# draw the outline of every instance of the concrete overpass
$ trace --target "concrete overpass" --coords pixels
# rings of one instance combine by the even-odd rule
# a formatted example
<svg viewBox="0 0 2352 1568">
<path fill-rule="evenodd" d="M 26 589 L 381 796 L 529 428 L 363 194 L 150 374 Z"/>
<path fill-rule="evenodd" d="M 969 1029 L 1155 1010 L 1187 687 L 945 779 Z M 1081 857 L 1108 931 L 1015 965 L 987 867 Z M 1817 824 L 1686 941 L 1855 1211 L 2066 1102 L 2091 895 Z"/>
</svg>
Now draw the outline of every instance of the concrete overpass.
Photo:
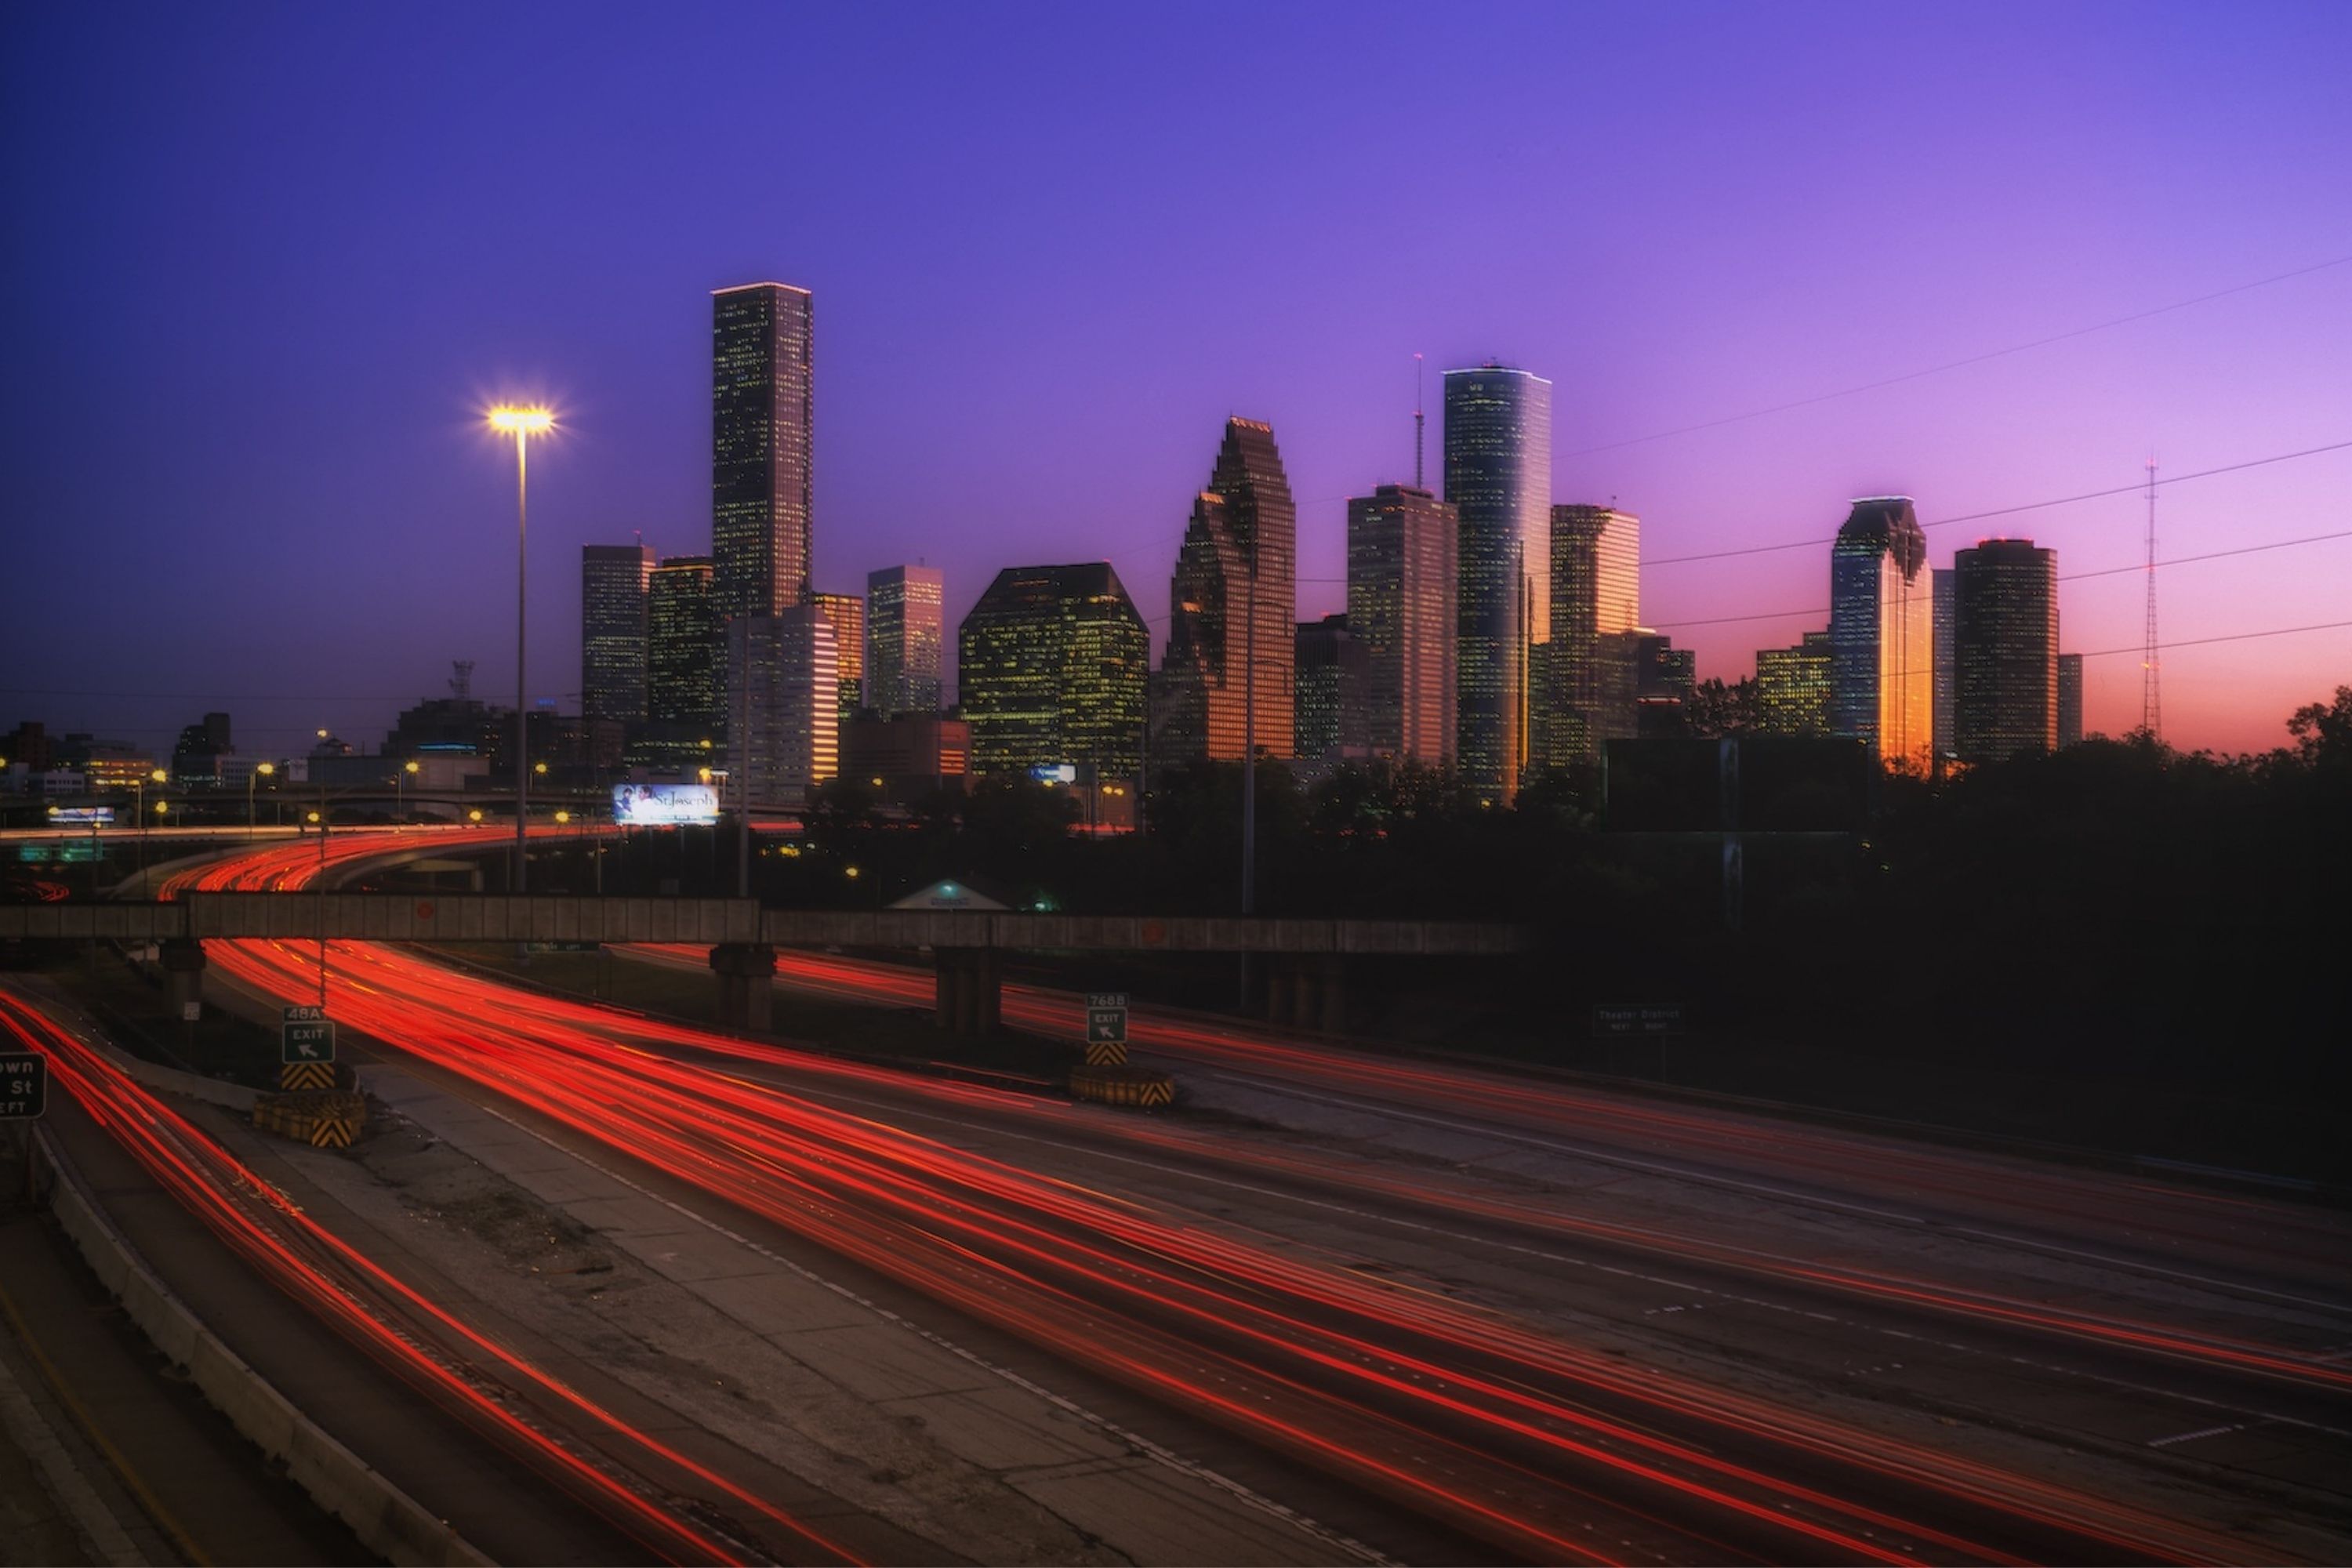
<svg viewBox="0 0 2352 1568">
<path fill-rule="evenodd" d="M 1538 938 L 1530 927 L 1486 922 L 1166 916 L 1098 916 L 995 911 L 772 910 L 745 900 L 327 892 L 195 892 L 172 901 L 0 905 L 0 940 L 112 941 L 159 944 L 163 964 L 192 1000 L 201 984 L 203 940 L 316 940 L 461 942 L 680 943 L 709 946 L 727 1022 L 764 1033 L 776 946 L 931 950 L 937 965 L 940 1022 L 958 1033 L 986 1033 L 997 1024 L 1002 954 L 1013 950 L 1264 953 L 1276 956 L 1269 975 L 1269 1010 L 1278 1022 L 1330 1027 L 1342 1013 L 1342 961 L 1350 956 L 1502 956 L 1533 950 Z"/>
</svg>

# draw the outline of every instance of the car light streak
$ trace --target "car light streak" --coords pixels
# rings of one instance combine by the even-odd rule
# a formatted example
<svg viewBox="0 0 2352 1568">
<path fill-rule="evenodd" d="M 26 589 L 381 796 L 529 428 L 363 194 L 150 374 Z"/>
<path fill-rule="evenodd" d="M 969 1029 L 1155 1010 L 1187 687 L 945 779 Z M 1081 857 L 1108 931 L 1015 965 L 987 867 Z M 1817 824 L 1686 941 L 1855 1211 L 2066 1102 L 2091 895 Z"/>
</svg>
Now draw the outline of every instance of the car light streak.
<svg viewBox="0 0 2352 1568">
<path fill-rule="evenodd" d="M 463 1361 L 435 1352 L 396 1321 L 404 1310 L 459 1341 L 500 1373 L 518 1378 L 583 1417 L 606 1438 L 657 1458 L 762 1516 L 823 1561 L 856 1562 L 845 1550 L 769 1502 L 613 1415 L 573 1388 L 499 1344 L 390 1273 L 304 1213 L 281 1193 L 26 999 L 0 990 L 0 1024 L 25 1047 L 47 1053 L 57 1083 L 166 1191 L 281 1290 L 315 1312 L 376 1359 L 528 1461 L 656 1552 L 678 1562 L 745 1563 L 755 1559 L 658 1503 L 495 1395 L 499 1381 Z"/>
<path fill-rule="evenodd" d="M 2244 1544 L 2063 1488 L 1601 1355 L 1506 1318 L 1234 1240 L 1130 1200 L 1107 1202 L 1085 1189 L 667 1054 L 677 1048 L 909 1090 L 897 1075 L 499 986 L 367 944 L 331 942 L 325 958 L 342 978 L 337 1014 L 351 1027 L 486 1088 L 962 1310 L 1525 1555 L 1544 1560 L 1599 1561 L 1587 1535 L 1594 1512 L 1662 1531 L 1688 1556 L 1820 1560 L 2228 1559 Z M 305 994 L 316 956 L 284 943 L 213 943 L 222 971 L 263 992 Z M 192 885 L 299 885 L 316 868 L 299 846 L 191 873 Z M 1773 1454 L 1769 1471 L 1717 1451 L 1733 1438 Z M 953 1084 L 921 1090 L 959 1103 L 1006 1103 Z"/>
</svg>

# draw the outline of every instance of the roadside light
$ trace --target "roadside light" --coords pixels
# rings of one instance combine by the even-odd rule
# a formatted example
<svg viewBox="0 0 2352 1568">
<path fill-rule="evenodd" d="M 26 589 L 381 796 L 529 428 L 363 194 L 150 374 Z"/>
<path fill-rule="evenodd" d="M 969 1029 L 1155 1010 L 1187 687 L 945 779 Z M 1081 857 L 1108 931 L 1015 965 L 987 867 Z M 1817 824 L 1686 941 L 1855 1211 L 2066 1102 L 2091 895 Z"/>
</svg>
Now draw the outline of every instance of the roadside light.
<svg viewBox="0 0 2352 1568">
<path fill-rule="evenodd" d="M 845 868 L 845 874 L 847 879 L 855 879 L 860 876 L 860 868 L 855 865 L 851 865 Z"/>
<path fill-rule="evenodd" d="M 159 801 L 154 807 L 155 812 L 159 816 L 168 815 L 169 802 Z"/>
<path fill-rule="evenodd" d="M 277 771 L 274 763 L 269 762 L 262 762 L 257 764 L 255 771 L 261 776 L 274 776 Z"/>
<path fill-rule="evenodd" d="M 149 777 L 152 782 L 161 784 L 169 782 L 169 775 L 166 771 L 161 768 L 157 768 L 151 771 Z"/>
<path fill-rule="evenodd" d="M 713 741 L 707 737 L 699 740 L 699 745 L 702 750 L 708 751 L 713 749 Z"/>
<path fill-rule="evenodd" d="M 314 810 L 307 813 L 307 821 L 311 824 L 318 824 L 320 819 L 320 814 Z"/>
<path fill-rule="evenodd" d="M 478 823 L 482 820 L 482 811 L 478 808 L 473 808 L 468 811 L 467 816 L 470 822 Z"/>
<path fill-rule="evenodd" d="M 407 774 L 414 775 L 419 773 L 421 770 L 421 764 L 413 759 L 404 763 L 404 770 Z"/>
<path fill-rule="evenodd" d="M 884 785 L 884 780 L 877 776 L 870 779 L 870 786 L 880 790 Z"/>
<path fill-rule="evenodd" d="M 707 785 L 712 781 L 712 771 L 708 765 L 698 768 L 698 779 L 700 783 Z"/>
<path fill-rule="evenodd" d="M 533 771 L 535 774 L 543 775 L 548 772 L 548 765 L 543 760 L 533 764 Z"/>
<path fill-rule="evenodd" d="M 554 814 L 554 820 L 560 825 L 568 824 L 571 819 L 571 814 L 566 810 L 559 809 Z"/>
</svg>

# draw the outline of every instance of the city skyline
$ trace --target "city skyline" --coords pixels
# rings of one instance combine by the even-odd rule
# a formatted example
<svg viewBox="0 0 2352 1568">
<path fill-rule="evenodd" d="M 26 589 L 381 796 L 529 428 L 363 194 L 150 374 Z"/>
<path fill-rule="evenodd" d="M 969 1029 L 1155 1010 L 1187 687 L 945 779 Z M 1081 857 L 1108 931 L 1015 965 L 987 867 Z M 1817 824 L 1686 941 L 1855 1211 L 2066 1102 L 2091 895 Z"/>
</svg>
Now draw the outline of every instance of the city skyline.
<svg viewBox="0 0 2352 1568">
<path fill-rule="evenodd" d="M 7 425 L 26 578 L 55 585 L 10 622 L 6 713 L 163 750 L 194 712 L 234 710 L 242 747 L 284 753 L 316 727 L 374 735 L 464 657 L 500 689 L 505 487 L 499 449 L 468 429 L 481 402 L 544 392 L 565 421 L 532 455 L 532 695 L 572 708 L 577 548 L 640 533 L 667 557 L 708 547 L 708 290 L 778 276 L 828 298 L 815 587 L 853 590 L 863 573 L 920 557 L 944 568 L 955 621 L 1006 561 L 1108 558 L 1128 582 L 1159 581 L 1176 541 L 1166 497 L 1194 485 L 1203 421 L 1245 411 L 1280 429 L 1298 508 L 1298 620 L 1344 606 L 1345 499 L 1412 474 L 1414 353 L 1434 371 L 1498 357 L 1558 383 L 1552 501 L 1620 507 L 1644 519 L 1643 617 L 1727 680 L 1825 619 L 1815 550 L 1721 554 L 1807 539 L 1851 496 L 1896 489 L 1916 497 L 1935 566 L 2008 523 L 1967 515 L 2130 485 L 2155 449 L 2162 560 L 2331 531 L 2352 456 L 2339 452 L 2174 484 L 2175 477 L 2345 440 L 2352 268 L 2305 270 L 2347 253 L 2341 172 L 2312 151 L 2346 142 L 2347 111 L 2318 69 L 2346 26 L 2323 13 L 2231 31 L 2179 14 L 2118 26 L 2089 11 L 2043 24 L 2044 51 L 1997 50 L 1934 18 L 1771 26 L 1730 16 L 1696 60 L 1653 26 L 1605 16 L 1508 29 L 1468 23 L 1415 46 L 1433 100 L 1470 79 L 1524 85 L 1578 48 L 1603 47 L 1654 107 L 1692 125 L 1579 149 L 1549 133 L 1438 200 L 1393 257 L 1340 262 L 1321 248 L 1377 181 L 1423 183 L 1463 156 L 1464 133 L 1433 122 L 1369 131 L 1312 89 L 1268 129 L 1270 168 L 1305 200 L 1268 246 L 1177 275 L 1141 249 L 1214 163 L 1144 126 L 1182 73 L 1118 48 L 1133 109 L 1090 100 L 1135 174 L 1056 261 L 1050 204 L 1082 171 L 961 193 L 922 175 L 916 220 L 862 221 L 859 174 L 778 170 L 775 215 L 684 219 L 708 182 L 673 176 L 730 110 L 627 151 L 593 137 L 520 201 L 450 135 L 378 141 L 424 121 L 362 81 L 348 105 L 303 100 L 317 130 L 309 150 L 252 157 L 303 62 L 339 46 L 323 22 L 284 29 L 241 59 L 232 31 L 181 16 L 123 35 L 65 16 L 18 26 L 51 68 L 8 68 L 28 124 L 88 104 L 88 132 L 19 169 L 24 218 L 51 240 L 10 262 L 23 358 Z M 2182 565 L 2161 576 L 2167 739 L 2258 750 L 2352 663 L 2352 631 L 2202 642 L 2335 620 L 2351 568 L 2342 542 Z M 2126 493 L 2031 513 L 2028 532 L 2062 553 L 2068 650 L 2084 652 L 2084 727 L 2118 734 L 2138 719 L 2139 500 Z M 1870 58 L 1912 62 L 1986 118 L 1853 145 L 1830 109 L 1841 76 Z M 155 395 L 190 413 L 121 455 L 83 412 L 131 344 Z M 1280 20 L 1245 71 L 1262 82 L 1330 47 L 1362 64 L 1402 46 L 1376 27 L 1352 44 Z M 524 268 L 455 258 L 379 226 L 432 204 Z M 257 111 L 200 123 L 184 144 L 152 133 L 205 79 L 243 85 Z M 170 313 L 130 284 L 170 214 L 202 196 L 203 223 L 179 226 Z M 314 342 L 289 324 L 357 271 L 385 308 Z M 424 113 L 459 92 L 432 26 L 381 46 L 421 73 Z M 1710 221 L 1671 248 L 1560 244 L 1596 218 L 1643 236 L 1696 205 Z M 1043 494 L 1018 484 L 1022 427 L 1053 406 L 1060 468 Z M 983 115 L 974 146 L 1018 151 L 1058 132 L 1060 110 Z M 1901 273 L 1819 242 L 1868 221 L 1906 233 Z M 580 40 L 573 76 L 592 85 L 635 79 L 631 51 Z M 919 234 L 978 211 L 961 268 L 933 268 Z M 320 198 L 305 159 L 362 154 L 367 177 Z M 848 26 L 814 28 L 813 50 L 851 58 L 885 46 Z M 2221 159 L 2169 157 L 2252 102 Z M 1153 312 L 1067 268 L 1078 263 L 1161 290 Z M 928 55 L 914 68 L 950 114 L 975 101 Z M 2163 313 L 1922 377 L 1920 372 L 2147 312 Z M 1489 226 L 1475 265 L 1436 243 L 1475 216 Z M 1027 36 L 958 39 L 960 57 L 1016 58 Z M 1768 206 L 1741 197 L 1763 159 L 1778 159 Z M 1046 395 L 1076 374 L 1104 390 L 1071 407 Z M 1731 116 L 1757 143 L 1711 164 Z M 1737 418 L 1894 377 L 1875 393 Z M 526 106 L 577 86 L 530 79 Z M 986 321 L 961 312 L 975 287 L 992 301 Z M 1547 196 L 1501 203 L 1507 179 Z"/>
</svg>

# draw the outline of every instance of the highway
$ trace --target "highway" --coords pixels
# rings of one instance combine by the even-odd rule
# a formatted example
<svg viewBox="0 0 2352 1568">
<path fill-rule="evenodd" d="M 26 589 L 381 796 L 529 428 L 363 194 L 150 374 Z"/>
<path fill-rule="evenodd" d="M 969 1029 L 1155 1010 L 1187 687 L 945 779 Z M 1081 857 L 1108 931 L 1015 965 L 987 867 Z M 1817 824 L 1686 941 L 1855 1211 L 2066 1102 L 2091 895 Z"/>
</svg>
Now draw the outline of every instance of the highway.
<svg viewBox="0 0 2352 1568">
<path fill-rule="evenodd" d="M 2307 1345 L 2202 1325 L 2245 1300 L 2210 1282 L 2174 1281 L 2196 1298 L 2184 1326 L 1964 1286 L 1867 1257 L 1823 1259 L 1768 1244 L 1737 1207 L 1675 1234 L 1493 1189 L 1455 1173 L 1409 1171 L 1301 1147 L 920 1079 L 520 993 L 384 950 L 338 942 L 330 951 L 331 1006 L 347 1026 L 831 1252 L 1098 1377 L 1508 1554 L 1537 1560 L 2199 1561 L 2330 1556 L 2340 1525 L 2300 1482 L 2269 1482 L 2283 1498 L 2250 1514 L 2197 1460 L 2161 1447 L 2123 1463 L 2121 1439 L 2053 1479 L 2031 1439 L 1934 1415 L 1932 1400 L 1855 1396 L 1857 1334 L 1911 1338 L 1938 1374 L 2053 1377 L 2136 1419 L 2147 1405 L 2241 1412 L 2341 1458 L 2343 1373 Z M 1828 1170 L 1843 1135 L 1729 1118 L 1695 1173 L 1740 1204 L 1882 1224 L 1880 1206 L 1926 1192 L 1979 1229 L 2049 1207 L 1971 1156 L 1892 1143 L 1843 1197 Z M 1607 1131 L 1591 1100 L 1557 1109 L 1528 1086 L 1291 1043 L 1360 1099 L 1369 1075 L 1419 1114 L 1473 1120 L 1475 1131 L 1556 1140 L 1572 1110 L 1579 1140 Z M 215 943 L 217 970 L 263 993 L 309 1000 L 318 979 L 314 948 Z M 318 861 L 299 851 L 268 851 L 195 875 L 208 885 L 297 886 Z M 1662 1161 L 1706 1133 L 1711 1113 L 1647 1107 L 1658 1119 L 1615 1157 Z M 928 977 L 794 956 L 791 978 L 888 998 L 886 984 Z M 1960 1239 L 2000 1251 L 2064 1245 L 2048 1222 L 2037 1233 Z M 2341 1308 L 2316 1295 L 2296 1311 L 2341 1336 Z M 1454 1280 L 1409 1266 L 1415 1253 L 1465 1265 Z M 1812 1391 L 1801 1373 L 1823 1354 L 1845 1363 Z M 1138 1034 L 1149 1043 L 1202 1026 L 1149 1020 Z M 1727 1342 L 1682 1332 L 1711 1310 Z M 1738 1368 L 1739 1341 L 1763 1345 L 1757 1368 Z M 1840 1228 L 1824 1252 L 1872 1239 Z M 1058 1005 L 1019 993 L 1006 1008 Z"/>
</svg>

